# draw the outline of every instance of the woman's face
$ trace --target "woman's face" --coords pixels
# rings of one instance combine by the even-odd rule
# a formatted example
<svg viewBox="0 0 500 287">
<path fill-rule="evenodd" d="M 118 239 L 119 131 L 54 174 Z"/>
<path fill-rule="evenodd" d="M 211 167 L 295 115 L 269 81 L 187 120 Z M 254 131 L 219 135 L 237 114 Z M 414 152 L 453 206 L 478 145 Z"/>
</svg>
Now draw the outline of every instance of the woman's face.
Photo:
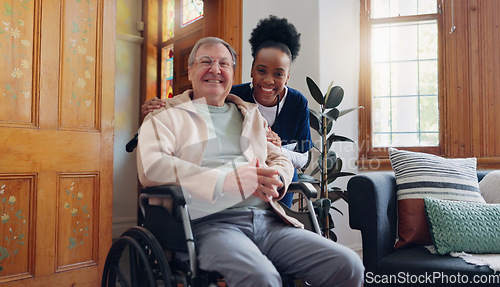
<svg viewBox="0 0 500 287">
<path fill-rule="evenodd" d="M 276 97 L 280 93 L 280 99 L 284 94 L 284 88 L 289 78 L 289 72 L 291 61 L 290 57 L 284 52 L 276 48 L 264 48 L 259 51 L 254 60 L 251 72 L 252 82 L 254 89 L 254 96 L 257 102 L 265 106 L 273 106 L 277 104 Z"/>
</svg>

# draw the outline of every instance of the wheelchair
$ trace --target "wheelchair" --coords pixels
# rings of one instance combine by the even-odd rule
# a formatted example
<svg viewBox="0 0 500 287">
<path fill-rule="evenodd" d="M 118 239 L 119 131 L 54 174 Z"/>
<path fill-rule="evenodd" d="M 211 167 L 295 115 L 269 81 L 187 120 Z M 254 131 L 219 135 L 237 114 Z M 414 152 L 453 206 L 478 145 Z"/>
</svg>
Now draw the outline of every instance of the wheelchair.
<svg viewBox="0 0 500 287">
<path fill-rule="evenodd" d="M 189 198 L 186 199 L 180 185 L 163 185 L 142 189 L 139 198 L 140 215 L 138 225 L 127 230 L 112 244 L 106 258 L 101 285 L 102 287 L 111 286 L 130 287 L 134 286 L 147 287 L 160 286 L 173 287 L 177 286 L 190 287 L 212 287 L 225 286 L 222 276 L 218 273 L 205 271 L 198 268 L 195 239 L 192 231 L 188 209 Z M 322 231 L 318 223 L 316 213 L 322 213 L 321 207 L 312 203 L 311 199 L 317 198 L 317 192 L 311 182 L 303 181 L 289 184 L 288 192 L 299 193 L 298 206 L 298 211 L 294 211 L 283 204 L 282 205 L 287 214 L 294 217 L 304 224 L 304 228 L 323 236 Z M 168 198 L 172 200 L 172 210 L 167 210 L 161 206 L 151 205 L 147 201 L 151 198 Z M 137 145 L 138 133 L 126 144 L 126 152 L 132 152 Z M 281 274 L 282 280 L 284 286 L 296 279 L 289 275 Z"/>
<path fill-rule="evenodd" d="M 225 286 L 222 276 L 217 273 L 200 270 L 197 265 L 196 241 L 192 231 L 188 209 L 189 198 L 185 198 L 181 187 L 177 185 L 165 185 L 163 186 L 149 187 L 142 190 L 139 196 L 139 208 L 144 219 L 139 225 L 128 229 L 113 243 L 108 253 L 103 271 L 102 286 L 120 286 L 124 287 L 135 286 L 161 286 L 172 287 L 177 286 L 210 287 Z M 290 184 L 288 192 L 299 193 L 299 203 L 298 211 L 294 211 L 283 205 L 288 215 L 295 217 L 303 223 L 306 229 L 321 235 L 320 229 L 311 199 L 317 197 L 317 191 L 311 183 L 300 182 Z M 161 206 L 148 204 L 148 198 L 170 198 L 172 202 L 172 210 L 168 211 Z M 283 285 L 296 280 L 291 276 L 282 274 Z"/>
</svg>

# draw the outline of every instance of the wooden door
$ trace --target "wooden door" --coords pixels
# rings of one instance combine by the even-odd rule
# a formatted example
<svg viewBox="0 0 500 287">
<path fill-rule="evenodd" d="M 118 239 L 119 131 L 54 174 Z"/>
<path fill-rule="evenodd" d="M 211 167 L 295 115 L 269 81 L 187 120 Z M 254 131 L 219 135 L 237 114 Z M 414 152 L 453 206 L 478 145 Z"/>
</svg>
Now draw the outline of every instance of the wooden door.
<svg viewBox="0 0 500 287">
<path fill-rule="evenodd" d="M 0 75 L 0 286 L 98 286 L 107 252 L 111 242 L 114 81 L 115 1 L 105 0 L 21 0 L 0 0 L 0 50 L 2 65 Z"/>
</svg>

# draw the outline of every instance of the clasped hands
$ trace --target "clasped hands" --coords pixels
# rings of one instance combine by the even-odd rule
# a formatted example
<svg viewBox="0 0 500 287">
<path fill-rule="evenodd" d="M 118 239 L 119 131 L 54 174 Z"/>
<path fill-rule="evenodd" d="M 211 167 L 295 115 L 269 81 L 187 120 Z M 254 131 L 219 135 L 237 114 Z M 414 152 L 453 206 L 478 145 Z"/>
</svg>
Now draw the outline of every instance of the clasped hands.
<svg viewBox="0 0 500 287">
<path fill-rule="evenodd" d="M 279 198 L 280 194 L 277 190 L 283 186 L 283 182 L 280 180 L 278 171 L 276 169 L 268 167 L 260 167 L 258 159 L 254 158 L 249 164 L 242 165 L 235 170 L 227 174 L 223 187 L 223 192 L 234 193 L 240 193 L 240 188 L 243 190 L 244 194 L 251 194 L 261 199 L 266 202 L 270 202 L 275 198 Z"/>
</svg>

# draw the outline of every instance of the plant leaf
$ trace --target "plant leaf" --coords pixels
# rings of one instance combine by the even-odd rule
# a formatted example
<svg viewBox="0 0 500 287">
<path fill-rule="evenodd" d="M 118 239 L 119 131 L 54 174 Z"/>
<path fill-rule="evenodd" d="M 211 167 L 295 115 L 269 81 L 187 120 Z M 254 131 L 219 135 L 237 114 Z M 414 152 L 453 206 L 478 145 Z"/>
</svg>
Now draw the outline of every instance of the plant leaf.
<svg viewBox="0 0 500 287">
<path fill-rule="evenodd" d="M 311 109 L 309 109 L 310 116 L 309 114 L 310 127 L 315 130 L 321 135 L 320 127 L 321 127 L 320 121 L 321 117 L 319 113 Z"/>
<path fill-rule="evenodd" d="M 339 116 L 340 112 L 337 108 L 332 108 L 334 109 L 331 109 L 327 112 L 323 114 L 326 117 L 331 120 L 336 121 Z"/>
<path fill-rule="evenodd" d="M 324 99 L 323 95 L 321 91 L 317 85 L 311 78 L 307 77 L 306 78 L 306 82 L 312 97 L 313 97 L 318 104 L 323 105 L 324 105 Z"/>
<path fill-rule="evenodd" d="M 328 184 L 332 182 L 338 178 L 340 177 L 351 176 L 355 175 L 355 173 L 349 172 L 334 172 L 336 173 L 329 174 L 327 180 L 327 182 Z"/>
<path fill-rule="evenodd" d="M 363 106 L 357 106 L 359 107 L 352 108 L 345 110 L 341 111 L 339 115 L 337 116 L 340 117 L 355 110 L 361 109 L 365 109 L 364 108 Z"/>
<path fill-rule="evenodd" d="M 297 181 L 299 182 L 303 182 L 318 183 L 319 181 L 312 176 L 310 175 L 305 174 L 301 173 L 303 174 L 298 174 Z"/>
<path fill-rule="evenodd" d="M 328 138 L 327 140 L 330 144 L 334 142 L 354 142 L 354 141 L 344 136 L 337 135 L 335 134 L 331 134 Z"/>
<path fill-rule="evenodd" d="M 336 107 L 342 102 L 344 94 L 344 90 L 339 86 L 334 86 L 330 91 L 327 97 L 326 96 L 326 101 L 325 108 L 334 108 Z"/>
<path fill-rule="evenodd" d="M 326 154 L 327 166 L 327 170 L 333 169 L 337 161 L 337 157 L 335 152 L 333 151 L 328 151 L 327 156 Z M 321 169 L 323 168 L 323 164 L 321 156 L 318 159 L 318 165 Z"/>
</svg>

